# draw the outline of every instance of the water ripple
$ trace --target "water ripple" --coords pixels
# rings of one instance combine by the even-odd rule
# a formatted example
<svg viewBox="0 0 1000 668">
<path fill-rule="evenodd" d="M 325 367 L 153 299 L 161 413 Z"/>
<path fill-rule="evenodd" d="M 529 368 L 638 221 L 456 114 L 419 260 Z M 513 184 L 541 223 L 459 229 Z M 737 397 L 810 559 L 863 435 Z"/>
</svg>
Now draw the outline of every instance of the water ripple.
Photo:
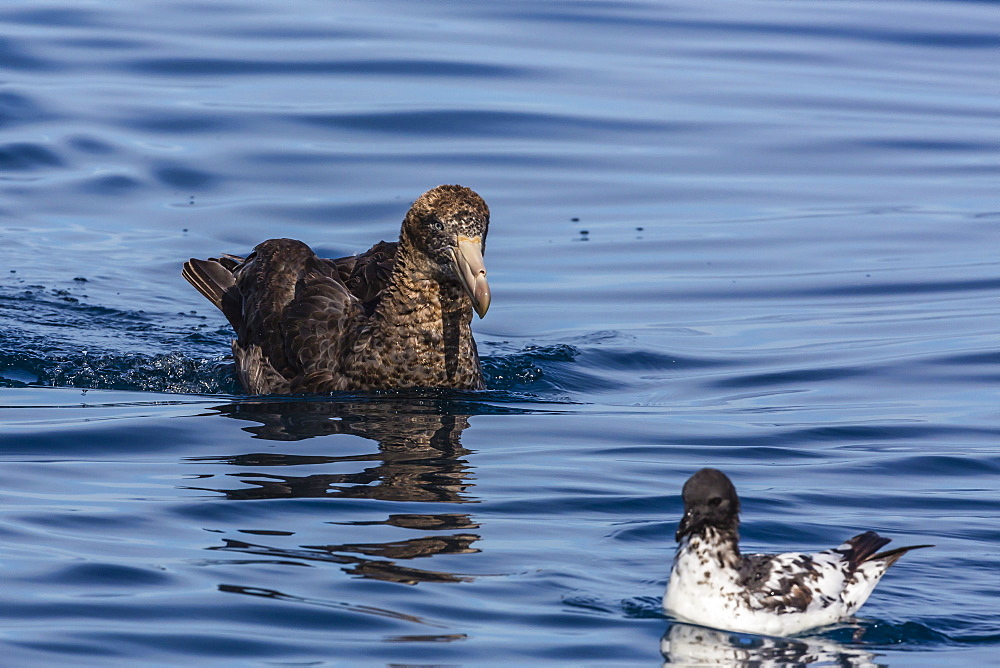
<svg viewBox="0 0 1000 668">
<path fill-rule="evenodd" d="M 524 112 L 480 109 L 442 109 L 378 113 L 353 114 L 349 113 L 298 114 L 295 120 L 313 125 L 371 132 L 425 136 L 494 138 L 536 135 L 552 138 L 571 138 L 582 132 L 592 133 L 643 134 L 652 131 L 665 134 L 691 132 L 697 129 L 695 124 L 660 121 L 645 121 L 637 120 L 626 122 L 610 118 L 595 118 Z"/>
<path fill-rule="evenodd" d="M 171 76 L 194 77 L 277 75 L 290 74 L 327 74 L 372 75 L 402 77 L 431 77 L 516 78 L 532 76 L 534 72 L 530 68 L 503 66 L 486 63 L 458 62 L 411 59 L 403 60 L 376 60 L 286 61 L 209 58 L 188 58 L 133 59 L 128 65 L 129 69 L 139 73 Z"/>
</svg>

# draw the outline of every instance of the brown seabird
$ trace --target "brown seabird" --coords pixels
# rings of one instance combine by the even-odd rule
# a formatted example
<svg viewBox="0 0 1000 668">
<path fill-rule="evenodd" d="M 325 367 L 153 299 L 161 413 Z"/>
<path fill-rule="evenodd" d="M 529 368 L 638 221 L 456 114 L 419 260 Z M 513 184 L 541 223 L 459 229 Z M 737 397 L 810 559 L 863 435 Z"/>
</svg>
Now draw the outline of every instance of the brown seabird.
<svg viewBox="0 0 1000 668">
<path fill-rule="evenodd" d="M 207 260 L 192 259 L 184 264 L 182 276 L 224 313 L 236 332 L 232 346 L 238 378 L 249 394 L 319 393 L 396 388 L 435 388 L 484 389 L 484 380 L 470 325 L 473 309 L 483 318 L 491 302 L 483 257 L 489 221 L 489 209 L 479 194 L 459 185 L 442 185 L 428 191 L 416 200 L 403 220 L 399 242 L 380 242 L 363 254 L 333 260 L 319 258 L 303 241 L 275 238 L 261 243 L 245 258 L 228 255 Z"/>
</svg>

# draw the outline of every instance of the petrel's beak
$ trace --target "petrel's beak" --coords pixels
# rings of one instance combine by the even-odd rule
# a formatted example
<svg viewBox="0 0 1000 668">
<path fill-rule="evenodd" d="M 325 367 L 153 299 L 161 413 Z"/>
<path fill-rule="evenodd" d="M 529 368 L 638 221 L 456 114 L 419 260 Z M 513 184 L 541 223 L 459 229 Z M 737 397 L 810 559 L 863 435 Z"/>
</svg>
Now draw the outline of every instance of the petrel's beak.
<svg viewBox="0 0 1000 668">
<path fill-rule="evenodd" d="M 463 236 L 459 236 L 457 245 L 452 250 L 452 256 L 453 266 L 458 277 L 464 288 L 471 299 L 474 309 L 480 318 L 484 317 L 489 307 L 491 299 L 482 252 L 482 245 L 480 237 L 470 238 Z"/>
<path fill-rule="evenodd" d="M 681 520 L 675 535 L 675 539 L 678 543 L 686 536 L 690 534 L 701 520 L 701 518 L 695 516 L 695 514 L 691 510 L 687 510 Z"/>
</svg>

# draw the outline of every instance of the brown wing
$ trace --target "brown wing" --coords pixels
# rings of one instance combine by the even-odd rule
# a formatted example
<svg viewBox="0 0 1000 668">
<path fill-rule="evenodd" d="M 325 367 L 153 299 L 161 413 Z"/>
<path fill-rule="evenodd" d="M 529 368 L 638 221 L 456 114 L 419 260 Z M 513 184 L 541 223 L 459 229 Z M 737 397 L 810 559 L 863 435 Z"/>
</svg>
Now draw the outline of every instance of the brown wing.
<svg viewBox="0 0 1000 668">
<path fill-rule="evenodd" d="M 242 299 L 243 326 L 237 329 L 239 344 L 245 348 L 257 346 L 276 371 L 290 380 L 320 368 L 333 370 L 337 368 L 343 341 L 345 322 L 360 312 L 357 302 L 346 288 L 336 267 L 318 258 L 305 243 L 289 239 L 276 239 L 261 243 L 234 274 Z"/>
<path fill-rule="evenodd" d="M 259 244 L 246 259 L 230 256 L 207 260 L 193 259 L 186 263 L 182 272 L 185 278 L 224 313 L 238 335 L 233 347 L 237 365 L 237 372 L 245 390 L 251 393 L 289 392 L 294 380 L 321 368 L 335 371 L 346 322 L 361 313 L 360 305 L 344 285 L 342 273 L 334 262 L 319 259 L 305 243 L 289 239 L 272 239 Z"/>
<path fill-rule="evenodd" d="M 333 259 L 322 259 L 321 261 L 330 265 L 337 273 L 342 283 L 346 283 L 349 278 L 357 259 L 359 256 L 348 256 L 343 258 Z"/>
<path fill-rule="evenodd" d="M 381 241 L 362 254 L 334 259 L 325 259 L 321 260 L 336 270 L 342 282 L 363 305 L 366 315 L 371 315 L 378 303 L 384 289 L 388 284 L 394 265 L 398 242 L 389 242 Z"/>
<path fill-rule="evenodd" d="M 361 315 L 361 305 L 340 281 L 338 275 L 329 273 L 329 264 L 316 259 L 307 264 L 306 270 L 296 286 L 295 298 L 286 308 L 284 315 L 286 357 L 298 372 L 292 382 L 292 391 L 325 391 L 320 386 L 302 382 L 307 377 L 341 378 L 343 364 L 356 339 L 356 328 L 352 327 Z M 327 390 L 340 389 L 330 385 Z"/>
<path fill-rule="evenodd" d="M 384 290 L 388 284 L 394 267 L 398 243 L 381 241 L 363 254 L 335 261 L 340 262 L 347 260 L 351 260 L 351 268 L 348 278 L 344 281 L 347 287 L 356 298 L 364 305 L 366 313 L 370 315 L 380 299 Z"/>
</svg>

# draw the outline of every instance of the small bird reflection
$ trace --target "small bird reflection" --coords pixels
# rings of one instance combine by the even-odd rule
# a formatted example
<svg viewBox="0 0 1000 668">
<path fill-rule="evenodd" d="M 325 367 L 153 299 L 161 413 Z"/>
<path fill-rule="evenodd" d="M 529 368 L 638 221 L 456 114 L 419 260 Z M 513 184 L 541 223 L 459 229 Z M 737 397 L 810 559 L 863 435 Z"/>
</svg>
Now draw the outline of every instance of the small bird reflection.
<svg viewBox="0 0 1000 668">
<path fill-rule="evenodd" d="M 661 639 L 661 652 L 665 660 L 665 665 L 721 665 L 745 668 L 765 668 L 773 666 L 798 666 L 813 665 L 855 667 L 868 667 L 879 666 L 872 653 L 859 649 L 846 647 L 822 638 L 779 638 L 724 631 L 674 622 Z"/>
<path fill-rule="evenodd" d="M 476 502 L 468 493 L 472 468 L 465 458 L 470 452 L 461 445 L 461 433 L 469 427 L 468 416 L 454 413 L 454 404 L 431 399 L 383 400 L 379 399 L 354 401 L 254 400 L 226 404 L 213 409 L 224 416 L 255 424 L 243 428 L 257 439 L 292 443 L 310 438 L 349 435 L 377 442 L 376 452 L 358 452 L 356 440 L 330 440 L 331 448 L 351 447 L 351 454 L 299 454 L 292 452 L 271 452 L 195 458 L 189 461 L 229 464 L 241 470 L 225 476 L 239 479 L 243 486 L 215 488 L 208 485 L 192 488 L 220 493 L 232 501 L 286 498 L 347 498 L 456 504 Z M 469 514 L 459 513 L 392 514 L 383 520 L 329 522 L 346 526 L 384 525 L 425 534 L 416 537 L 386 542 L 342 542 L 320 545 L 270 545 L 231 539 L 208 549 L 254 556 L 250 561 L 273 563 L 331 562 L 344 565 L 344 571 L 360 577 L 403 583 L 471 581 L 470 576 L 413 567 L 402 563 L 434 556 L 477 553 L 478 524 Z M 328 467 L 335 471 L 295 475 L 285 472 L 295 466 Z M 244 532 L 259 536 L 288 536 L 266 528 Z"/>
</svg>

